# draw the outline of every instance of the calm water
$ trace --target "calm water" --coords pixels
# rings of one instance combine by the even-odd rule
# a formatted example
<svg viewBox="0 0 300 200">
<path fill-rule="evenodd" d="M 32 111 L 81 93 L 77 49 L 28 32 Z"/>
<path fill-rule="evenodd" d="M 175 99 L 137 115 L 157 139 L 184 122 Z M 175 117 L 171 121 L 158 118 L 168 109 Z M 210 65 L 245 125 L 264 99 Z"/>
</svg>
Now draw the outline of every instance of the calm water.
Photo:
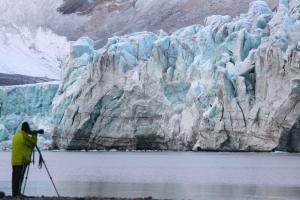
<svg viewBox="0 0 300 200">
<path fill-rule="evenodd" d="M 270 153 L 263 154 L 253 153 L 204 153 L 182 152 L 69 152 L 43 152 L 46 163 L 61 195 L 66 196 L 94 196 L 117 197 L 144 197 L 149 196 L 162 199 L 173 199 L 238 200 L 246 199 L 263 200 L 300 200 L 300 154 Z M 25 193 L 29 195 L 56 195 L 45 169 L 39 170 L 36 165 L 30 168 L 29 180 Z M 9 194 L 11 190 L 10 185 L 11 173 L 10 158 L 11 154 L 7 152 L 0 152 L 0 190 L 4 191 Z"/>
</svg>

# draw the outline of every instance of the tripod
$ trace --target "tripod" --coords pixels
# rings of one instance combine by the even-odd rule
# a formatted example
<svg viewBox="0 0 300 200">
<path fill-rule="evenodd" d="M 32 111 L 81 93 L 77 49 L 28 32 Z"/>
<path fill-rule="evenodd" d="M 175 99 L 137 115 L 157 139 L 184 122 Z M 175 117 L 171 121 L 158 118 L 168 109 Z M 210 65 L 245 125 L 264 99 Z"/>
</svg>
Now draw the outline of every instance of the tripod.
<svg viewBox="0 0 300 200">
<path fill-rule="evenodd" d="M 41 169 L 44 163 L 44 165 L 46 170 L 49 177 L 56 192 L 58 199 L 60 199 L 60 196 L 57 189 L 55 185 L 52 177 L 49 171 L 44 159 L 40 150 L 37 145 L 36 148 L 38 152 L 40 157 L 39 158 L 39 166 L 38 164 L 39 169 Z M 30 163 L 27 168 L 26 176 L 23 190 L 23 194 L 24 194 L 28 178 L 29 171 L 30 167 Z"/>
</svg>

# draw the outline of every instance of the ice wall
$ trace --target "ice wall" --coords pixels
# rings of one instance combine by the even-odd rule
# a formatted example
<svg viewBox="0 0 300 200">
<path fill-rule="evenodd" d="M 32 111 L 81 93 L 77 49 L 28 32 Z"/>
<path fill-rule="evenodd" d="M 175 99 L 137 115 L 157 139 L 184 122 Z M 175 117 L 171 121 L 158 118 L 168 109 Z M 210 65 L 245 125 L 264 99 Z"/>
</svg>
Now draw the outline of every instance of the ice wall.
<svg viewBox="0 0 300 200">
<path fill-rule="evenodd" d="M 51 113 L 52 101 L 57 91 L 58 87 L 58 82 L 51 82 L 49 83 L 31 84 L 27 85 L 17 86 L 4 86 L 0 87 L 0 149 L 11 149 L 11 139 L 14 133 L 19 130 L 21 125 L 23 121 L 28 121 L 32 129 L 45 129 L 45 135 L 39 138 L 39 145 L 43 148 L 49 148 L 51 143 Z"/>
<path fill-rule="evenodd" d="M 72 45 L 71 57 L 64 67 L 58 92 L 53 102 L 53 126 L 54 146 L 70 149 L 153 149 L 243 151 L 268 151 L 277 150 L 300 151 L 299 123 L 300 103 L 300 9 L 299 2 L 295 0 L 282 0 L 274 13 L 264 1 L 256 1 L 251 4 L 248 12 L 235 18 L 228 16 L 209 16 L 205 25 L 195 25 L 181 29 L 169 35 L 162 31 L 157 33 L 145 32 L 110 38 L 105 46 L 98 50 L 94 50 L 93 41 L 88 38 L 82 38 Z"/>
</svg>

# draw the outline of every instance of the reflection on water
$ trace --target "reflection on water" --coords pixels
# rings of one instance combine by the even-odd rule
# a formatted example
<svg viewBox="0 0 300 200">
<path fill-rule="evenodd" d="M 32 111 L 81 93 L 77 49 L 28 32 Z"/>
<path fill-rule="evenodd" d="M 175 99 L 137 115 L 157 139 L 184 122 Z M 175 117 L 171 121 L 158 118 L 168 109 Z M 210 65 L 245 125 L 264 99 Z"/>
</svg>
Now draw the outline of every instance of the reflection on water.
<svg viewBox="0 0 300 200">
<path fill-rule="evenodd" d="M 300 154 L 240 153 L 203 153 L 181 152 L 68 152 L 44 152 L 44 158 L 61 195 L 66 196 L 93 196 L 116 197 L 145 197 L 150 196 L 160 199 L 189 199 L 222 200 L 298 200 L 300 196 Z M 37 195 L 56 196 L 55 192 L 45 169 L 39 170 L 33 165 L 30 169 L 29 181 L 26 190 L 27 195 Z M 0 152 L 0 189 L 9 194 L 11 193 L 10 181 L 11 177 L 10 152 Z"/>
<path fill-rule="evenodd" d="M 205 185 L 183 184 L 141 183 L 103 183 L 81 182 L 57 182 L 56 185 L 61 196 L 74 196 L 78 197 L 83 196 L 119 197 L 127 197 L 131 198 L 138 197 L 147 197 L 152 196 L 153 198 L 164 199 L 193 199 L 216 200 L 259 200 L 299 200 L 300 194 L 300 187 L 286 187 L 266 186 L 244 185 Z M 55 196 L 56 194 L 51 184 L 52 183 L 40 182 L 30 182 L 26 188 L 26 195 L 40 196 L 42 195 L 49 196 Z M 10 189 L 9 182 L 0 182 L 4 186 L 3 189 L 8 193 Z"/>
</svg>

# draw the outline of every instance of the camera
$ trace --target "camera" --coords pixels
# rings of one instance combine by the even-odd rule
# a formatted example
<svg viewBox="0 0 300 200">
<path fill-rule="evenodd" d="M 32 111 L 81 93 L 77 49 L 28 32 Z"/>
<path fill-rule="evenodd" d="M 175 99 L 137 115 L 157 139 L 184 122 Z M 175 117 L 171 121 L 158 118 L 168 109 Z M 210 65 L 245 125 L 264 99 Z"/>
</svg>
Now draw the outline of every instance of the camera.
<svg viewBox="0 0 300 200">
<path fill-rule="evenodd" d="M 37 130 L 32 130 L 31 133 L 34 134 L 44 134 L 44 129 L 41 129 Z"/>
</svg>

